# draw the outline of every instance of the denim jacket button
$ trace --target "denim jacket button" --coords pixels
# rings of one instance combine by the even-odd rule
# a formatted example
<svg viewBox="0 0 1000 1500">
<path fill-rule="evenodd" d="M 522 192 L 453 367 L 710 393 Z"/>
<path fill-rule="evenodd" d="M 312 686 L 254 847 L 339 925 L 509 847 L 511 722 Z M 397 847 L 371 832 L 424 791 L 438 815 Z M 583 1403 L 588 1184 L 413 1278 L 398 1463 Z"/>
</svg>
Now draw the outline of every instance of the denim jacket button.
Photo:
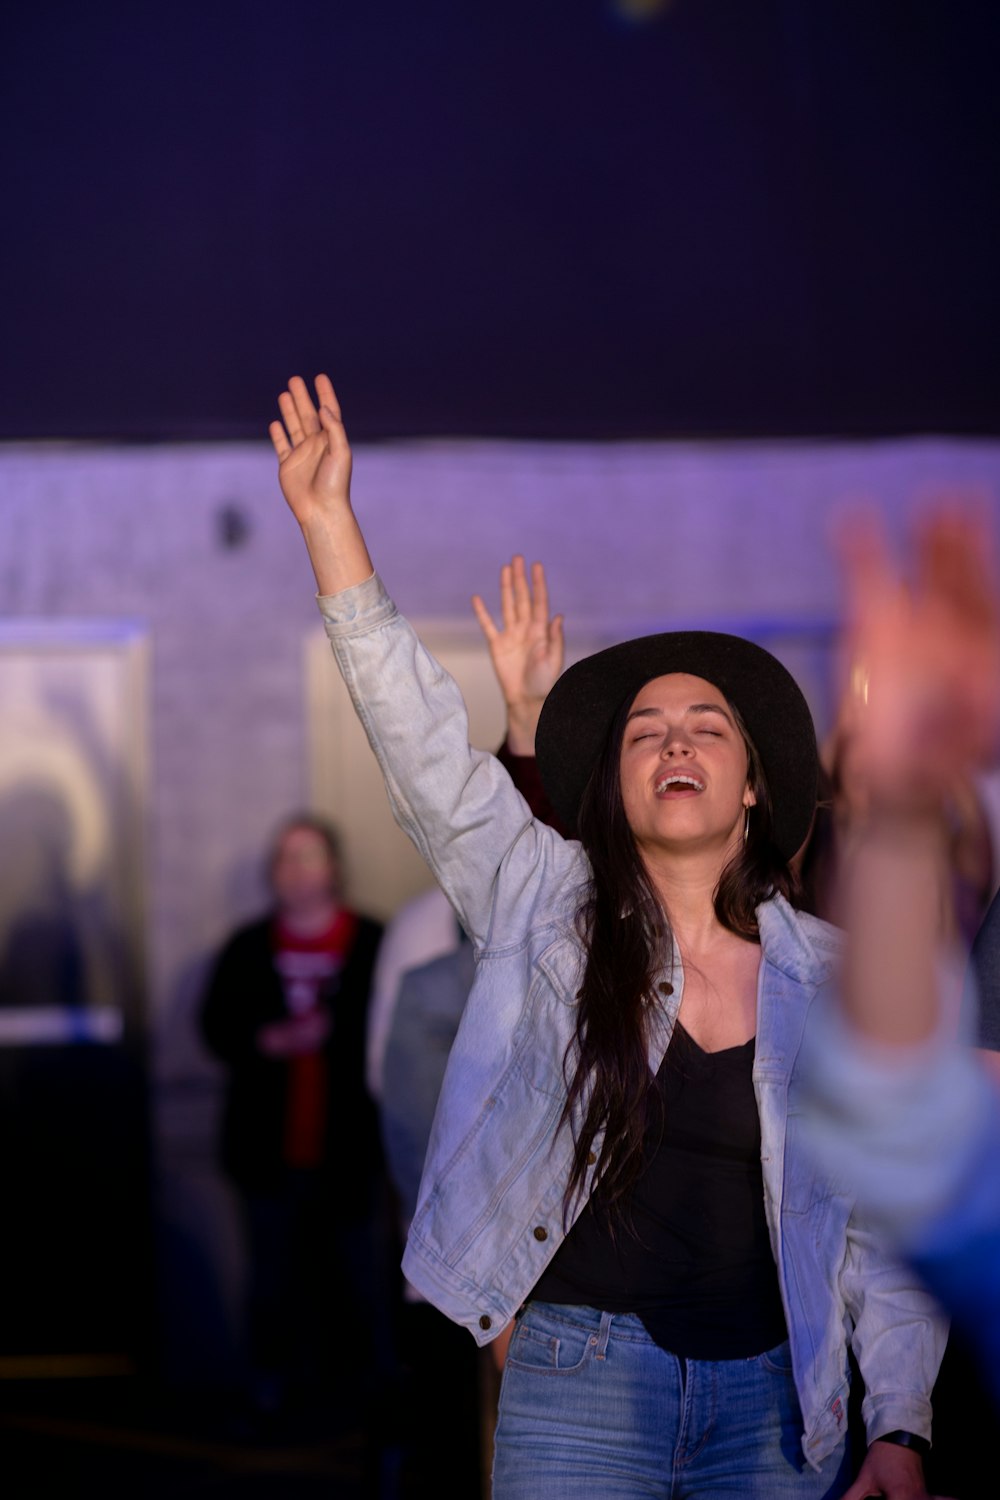
<svg viewBox="0 0 1000 1500">
<path fill-rule="evenodd" d="M 492 1324 L 492 1319 L 487 1315 L 482 1315 L 479 1319 L 479 1325 L 482 1329 L 487 1330 L 491 1328 Z"/>
<path fill-rule="evenodd" d="M 546 1229 L 542 1226 L 536 1226 L 533 1231 L 533 1234 L 536 1240 L 541 1241 L 545 1241 L 548 1237 Z"/>
</svg>

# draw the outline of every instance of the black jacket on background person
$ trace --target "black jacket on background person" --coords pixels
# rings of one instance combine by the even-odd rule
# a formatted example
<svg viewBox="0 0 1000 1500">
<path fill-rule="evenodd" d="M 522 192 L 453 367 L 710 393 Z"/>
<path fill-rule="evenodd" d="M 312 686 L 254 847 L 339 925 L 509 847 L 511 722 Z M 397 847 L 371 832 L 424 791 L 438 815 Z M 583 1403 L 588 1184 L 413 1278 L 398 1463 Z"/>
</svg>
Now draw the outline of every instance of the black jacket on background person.
<svg viewBox="0 0 1000 1500">
<path fill-rule="evenodd" d="M 236 931 L 221 950 L 210 977 L 201 1010 L 201 1030 L 209 1048 L 229 1069 L 222 1133 L 222 1165 L 243 1191 L 267 1191 L 282 1175 L 289 1069 L 288 1060 L 266 1056 L 254 1044 L 260 1027 L 288 1016 L 281 979 L 274 966 L 272 949 L 273 917 L 266 917 Z M 382 1161 L 377 1112 L 365 1086 L 364 1067 L 367 1013 L 374 961 L 383 928 L 367 917 L 359 917 L 352 946 L 339 972 L 319 993 L 333 1015 L 331 1033 L 323 1049 L 328 1065 L 324 1170 L 329 1173 L 342 1217 L 363 1216 L 370 1210 L 372 1189 L 382 1170 Z"/>
</svg>

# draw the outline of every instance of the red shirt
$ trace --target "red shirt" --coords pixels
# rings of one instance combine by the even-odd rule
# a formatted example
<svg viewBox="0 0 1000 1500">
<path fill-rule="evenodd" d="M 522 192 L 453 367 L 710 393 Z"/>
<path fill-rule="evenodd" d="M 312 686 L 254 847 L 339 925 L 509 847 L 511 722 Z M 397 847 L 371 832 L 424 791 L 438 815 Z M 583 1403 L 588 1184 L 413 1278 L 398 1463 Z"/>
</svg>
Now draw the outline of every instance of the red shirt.
<svg viewBox="0 0 1000 1500">
<path fill-rule="evenodd" d="M 274 964 L 284 990 L 286 1008 L 290 1016 L 302 1016 L 328 1003 L 320 997 L 324 991 L 329 992 L 353 945 L 357 924 L 356 914 L 340 908 L 326 929 L 309 937 L 293 932 L 278 917 L 272 931 Z M 315 1049 L 288 1058 L 288 1081 L 283 1158 L 290 1167 L 318 1167 L 325 1156 L 328 1079 L 328 1062 L 323 1041 Z"/>
</svg>

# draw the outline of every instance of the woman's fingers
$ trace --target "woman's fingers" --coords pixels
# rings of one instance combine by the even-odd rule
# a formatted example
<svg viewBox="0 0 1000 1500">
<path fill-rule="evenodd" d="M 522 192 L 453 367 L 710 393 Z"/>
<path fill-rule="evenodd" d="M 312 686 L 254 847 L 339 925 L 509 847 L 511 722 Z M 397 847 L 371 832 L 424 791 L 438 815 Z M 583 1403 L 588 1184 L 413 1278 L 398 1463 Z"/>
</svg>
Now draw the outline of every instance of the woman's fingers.
<svg viewBox="0 0 1000 1500">
<path fill-rule="evenodd" d="M 494 641 L 499 633 L 491 616 L 481 596 L 474 595 L 471 602 L 478 622 L 488 642 Z"/>
<path fill-rule="evenodd" d="M 325 435 L 327 452 L 335 459 L 350 460 L 350 447 L 345 428 L 339 415 L 324 404 L 319 411 L 320 430 Z"/>
<path fill-rule="evenodd" d="M 298 446 L 304 439 L 305 435 L 297 408 L 290 391 L 286 390 L 279 395 L 278 404 L 281 417 L 289 442 L 292 447 Z"/>
<path fill-rule="evenodd" d="M 530 584 L 524 556 L 516 553 L 509 564 L 502 565 L 500 572 L 500 630 L 496 625 L 480 596 L 474 596 L 472 602 L 477 619 L 488 641 L 495 641 L 502 633 L 508 642 L 516 640 L 524 646 L 536 639 L 561 640 L 561 619 L 558 623 L 549 621 L 549 602 L 543 564 L 532 564 Z"/>
<path fill-rule="evenodd" d="M 284 449 L 279 449 L 274 429 L 279 424 L 271 424 L 269 430 L 279 458 L 287 457 L 287 449 L 299 446 L 308 437 L 320 431 L 321 421 L 304 380 L 298 376 L 293 376 L 289 382 L 288 388 L 279 395 L 278 404 L 286 438 Z M 332 385 L 327 377 L 321 375 L 317 380 L 317 391 L 323 404 L 330 406 L 339 421 L 340 413 Z"/>
<path fill-rule="evenodd" d="M 986 516 L 981 510 L 966 507 L 943 509 L 926 521 L 917 535 L 919 574 L 922 591 L 950 609 L 957 619 L 964 619 L 970 629 L 984 631 L 996 628 L 998 605 L 993 563 L 994 542 Z"/>
<path fill-rule="evenodd" d="M 316 378 L 315 383 L 316 393 L 321 406 L 328 408 L 338 422 L 342 421 L 341 409 L 330 378 L 326 374 L 320 373 Z"/>
<path fill-rule="evenodd" d="M 316 377 L 316 393 L 321 404 L 318 413 L 304 380 L 297 376 L 291 378 L 288 388 L 279 395 L 278 402 L 281 420 L 270 423 L 268 431 L 279 462 L 283 462 L 290 454 L 319 433 L 325 433 L 330 454 L 340 457 L 349 456 L 350 451 L 347 436 L 342 421 L 340 407 L 331 381 L 328 376 L 321 374 Z"/>
<path fill-rule="evenodd" d="M 504 631 L 510 631 L 516 622 L 515 591 L 513 573 L 513 564 L 505 564 L 501 566 L 500 577 L 500 615 Z"/>
<path fill-rule="evenodd" d="M 268 432 L 279 462 L 283 461 L 292 451 L 283 425 L 279 420 L 274 420 L 269 425 Z"/>
<path fill-rule="evenodd" d="M 835 535 L 835 545 L 846 586 L 850 611 L 856 615 L 883 598 L 887 588 L 891 589 L 896 583 L 895 572 L 891 564 L 884 531 L 876 514 L 870 510 L 855 509 L 841 524 Z"/>
<path fill-rule="evenodd" d="M 547 626 L 549 615 L 549 604 L 544 567 L 539 561 L 531 565 L 530 579 L 524 555 L 516 554 L 509 565 L 505 565 L 501 571 L 501 602 L 504 621 L 506 626 L 518 625 L 524 627 L 531 625 Z"/>
<path fill-rule="evenodd" d="M 318 414 L 305 381 L 300 376 L 293 376 L 289 382 L 288 390 L 301 431 L 307 436 L 319 431 L 320 425 Z"/>
<path fill-rule="evenodd" d="M 534 619 L 543 625 L 547 624 L 549 617 L 549 605 L 544 565 L 540 562 L 536 562 L 531 566 L 533 599 L 531 607 Z"/>
<path fill-rule="evenodd" d="M 512 583 L 514 618 L 521 622 L 530 617 L 531 609 L 531 599 L 524 556 L 519 554 L 512 559 L 510 570 Z"/>
</svg>

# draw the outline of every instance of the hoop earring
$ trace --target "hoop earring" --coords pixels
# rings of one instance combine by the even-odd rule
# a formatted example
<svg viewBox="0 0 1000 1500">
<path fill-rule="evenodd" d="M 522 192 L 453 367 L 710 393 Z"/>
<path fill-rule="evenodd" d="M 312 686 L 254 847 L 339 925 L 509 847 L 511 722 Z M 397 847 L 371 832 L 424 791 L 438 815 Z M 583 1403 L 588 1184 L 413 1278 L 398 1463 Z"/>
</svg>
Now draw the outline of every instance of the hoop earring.
<svg viewBox="0 0 1000 1500">
<path fill-rule="evenodd" d="M 749 828 L 750 810 L 749 806 L 745 806 L 745 815 L 743 841 L 746 846 L 748 840 Z"/>
</svg>

